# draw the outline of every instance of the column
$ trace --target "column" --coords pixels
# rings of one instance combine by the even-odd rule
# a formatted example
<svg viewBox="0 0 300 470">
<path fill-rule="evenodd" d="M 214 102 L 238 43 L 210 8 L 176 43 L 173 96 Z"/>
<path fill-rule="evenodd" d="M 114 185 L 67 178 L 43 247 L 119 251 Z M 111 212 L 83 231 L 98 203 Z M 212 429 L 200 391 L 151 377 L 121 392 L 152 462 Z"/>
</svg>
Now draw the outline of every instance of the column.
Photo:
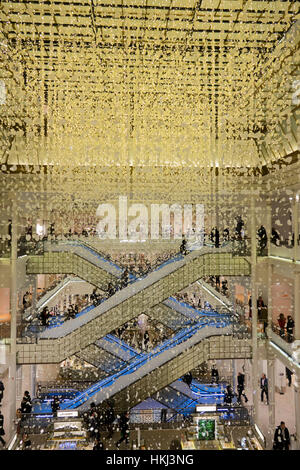
<svg viewBox="0 0 300 470">
<path fill-rule="evenodd" d="M 299 271 L 294 273 L 294 317 L 295 325 L 294 332 L 295 340 L 296 340 L 300 341 L 300 273 Z"/>
<path fill-rule="evenodd" d="M 295 407 L 295 411 L 296 431 L 296 447 L 298 451 L 300 448 L 300 372 L 296 372 L 294 378 L 294 391 Z"/>
<path fill-rule="evenodd" d="M 10 343 L 9 373 L 8 388 L 8 394 L 10 398 L 9 403 L 9 426 L 6 425 L 7 440 L 9 440 L 14 432 L 15 428 L 14 424 L 14 420 L 16 416 L 16 348 L 17 326 L 17 239 L 18 235 L 17 230 L 17 225 L 18 221 L 17 214 L 17 203 L 14 195 L 12 195 L 12 212 L 11 216 L 12 232 L 11 246 L 10 271 L 11 275 L 10 290 L 10 310 L 11 320 Z"/>
<path fill-rule="evenodd" d="M 296 194 L 293 200 L 292 214 L 293 222 L 294 244 L 294 251 L 293 258 L 295 262 L 298 258 L 298 248 L 299 228 L 298 209 L 299 200 L 299 196 L 297 195 Z"/>
<path fill-rule="evenodd" d="M 259 400 L 258 392 L 258 371 L 257 364 L 258 360 L 257 343 L 257 297 L 256 274 L 256 225 L 255 202 L 254 195 L 251 199 L 251 286 L 252 308 L 252 379 L 253 395 L 253 399 L 254 421 L 257 422 L 258 418 L 258 398 Z"/>
<path fill-rule="evenodd" d="M 236 392 L 236 374 L 235 359 L 233 359 L 232 362 L 232 374 L 233 382 L 232 380 L 233 386 L 233 391 Z"/>
<path fill-rule="evenodd" d="M 270 201 L 267 201 L 267 206 L 266 223 L 267 241 L 267 256 L 270 256 L 271 254 L 271 246 L 272 226 L 272 206 Z"/>
<path fill-rule="evenodd" d="M 274 267 L 269 258 L 268 263 L 268 304 L 267 302 L 268 308 L 268 318 L 267 335 L 269 339 L 271 334 L 272 328 L 273 315 L 272 300 L 272 283 Z"/>
<path fill-rule="evenodd" d="M 294 271 L 294 320 L 295 324 L 294 329 L 294 337 L 295 339 L 292 345 L 293 351 L 294 349 L 293 355 L 294 359 L 298 362 L 300 361 L 300 272 L 298 271 Z"/>
<path fill-rule="evenodd" d="M 268 432 L 266 437 L 267 449 L 272 449 L 272 445 L 276 422 L 275 424 L 275 357 L 272 352 L 270 347 L 268 347 L 267 354 L 267 374 L 268 382 L 269 404 L 268 409 L 269 413 Z"/>
<path fill-rule="evenodd" d="M 230 295 L 232 306 L 232 312 L 235 313 L 236 309 L 235 289 L 235 279 L 236 278 L 232 277 L 230 279 Z"/>
<path fill-rule="evenodd" d="M 36 311 L 37 297 L 37 275 L 33 276 L 32 277 L 32 283 L 33 287 L 32 296 L 32 306 L 31 311 L 32 309 L 32 315 L 34 315 Z"/>
<path fill-rule="evenodd" d="M 34 397 L 36 396 L 36 364 L 34 364 L 30 366 L 31 380 L 31 392 L 32 392 L 31 396 Z"/>
</svg>

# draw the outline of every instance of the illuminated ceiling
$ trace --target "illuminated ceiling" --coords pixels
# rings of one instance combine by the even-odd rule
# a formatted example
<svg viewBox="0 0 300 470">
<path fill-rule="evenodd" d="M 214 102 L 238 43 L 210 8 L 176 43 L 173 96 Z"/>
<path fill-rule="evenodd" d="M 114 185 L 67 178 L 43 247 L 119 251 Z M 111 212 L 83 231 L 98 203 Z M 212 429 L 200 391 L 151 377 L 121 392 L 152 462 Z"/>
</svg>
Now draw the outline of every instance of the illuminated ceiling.
<svg viewBox="0 0 300 470">
<path fill-rule="evenodd" d="M 288 133 L 288 148 L 290 152 L 297 150 L 297 114 L 292 99 L 299 61 L 299 29 L 296 23 L 300 1 L 157 0 L 13 1 L 2 0 L 0 7 L 1 34 L 0 91 L 1 143 L 0 155 L 2 164 L 50 164 L 67 166 L 152 165 L 175 166 L 261 166 L 287 153 L 281 139 Z M 293 111 L 294 120 L 287 130 L 278 128 Z"/>
</svg>

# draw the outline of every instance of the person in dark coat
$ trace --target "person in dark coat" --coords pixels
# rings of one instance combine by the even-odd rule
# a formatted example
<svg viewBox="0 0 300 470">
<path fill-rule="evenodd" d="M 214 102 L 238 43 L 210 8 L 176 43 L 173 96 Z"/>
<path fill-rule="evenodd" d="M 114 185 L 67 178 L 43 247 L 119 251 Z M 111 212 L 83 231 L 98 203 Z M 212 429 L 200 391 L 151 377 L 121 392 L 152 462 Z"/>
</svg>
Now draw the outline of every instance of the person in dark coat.
<svg viewBox="0 0 300 470">
<path fill-rule="evenodd" d="M 118 440 L 116 444 L 117 448 L 119 448 L 122 441 L 123 442 L 125 440 L 127 445 L 128 443 L 129 445 L 129 412 L 126 412 L 121 415 L 119 422 L 120 427 L 121 435 L 120 439 Z"/>
<path fill-rule="evenodd" d="M 188 386 L 190 388 L 192 381 L 193 380 L 191 372 L 189 372 L 183 376 L 183 380 Z"/>
<path fill-rule="evenodd" d="M 286 330 L 288 338 L 288 342 L 292 342 L 293 338 L 293 334 L 294 324 L 295 324 L 293 318 L 292 319 L 291 315 L 288 315 L 286 326 Z"/>
<path fill-rule="evenodd" d="M 105 450 L 103 442 L 102 443 L 99 436 L 95 441 L 93 448 L 93 451 L 100 450 Z"/>
<path fill-rule="evenodd" d="M 278 232 L 273 228 L 272 229 L 271 242 L 277 246 L 281 245 L 280 244 L 280 236 Z"/>
<path fill-rule="evenodd" d="M 48 306 L 44 307 L 40 315 L 43 327 L 44 326 L 48 326 L 49 323 L 48 322 L 50 315 L 48 307 L 46 307 Z"/>
<path fill-rule="evenodd" d="M 241 217 L 242 216 L 237 216 L 236 219 L 236 226 L 235 231 L 237 235 L 237 236 L 240 240 L 242 237 L 242 230 L 244 226 L 244 222 Z"/>
<path fill-rule="evenodd" d="M 3 383 L 0 379 L 0 406 L 3 398 L 5 388 Z"/>
<path fill-rule="evenodd" d="M 262 310 L 265 306 L 264 302 L 262 298 L 262 296 L 259 296 L 257 300 L 257 310 L 258 318 L 260 318 L 262 313 Z"/>
<path fill-rule="evenodd" d="M 1 412 L 0 410 L 0 441 L 2 444 L 4 448 L 6 444 L 6 443 L 4 439 L 3 438 L 4 434 L 5 436 L 4 425 L 4 417 L 2 413 Z"/>
<path fill-rule="evenodd" d="M 229 229 L 227 228 L 226 227 L 223 231 L 223 239 L 224 243 L 225 241 L 229 241 Z"/>
<path fill-rule="evenodd" d="M 112 283 L 110 283 L 108 284 L 107 293 L 109 297 L 110 297 L 114 295 L 115 291 L 115 289 Z"/>
<path fill-rule="evenodd" d="M 32 444 L 27 433 L 24 433 L 22 440 L 22 450 L 31 450 L 31 444 Z"/>
<path fill-rule="evenodd" d="M 167 420 L 167 408 L 162 408 L 161 411 L 161 423 L 165 423 Z"/>
<path fill-rule="evenodd" d="M 28 391 L 25 391 L 24 394 L 21 404 L 21 412 L 24 413 L 31 413 L 32 408 L 32 404 L 31 397 Z"/>
<path fill-rule="evenodd" d="M 129 275 L 128 268 L 125 268 L 125 269 L 121 276 L 121 288 L 127 287 L 129 280 Z"/>
<path fill-rule="evenodd" d="M 232 399 L 234 398 L 234 394 L 230 385 L 229 384 L 226 388 L 226 390 L 224 396 L 224 403 L 227 404 L 232 404 Z"/>
<path fill-rule="evenodd" d="M 144 342 L 144 346 L 145 350 L 148 350 L 148 346 L 150 338 L 149 335 L 148 331 L 146 330 L 144 334 L 143 340 Z"/>
<path fill-rule="evenodd" d="M 90 405 L 89 415 L 88 420 L 88 426 L 89 436 L 91 439 L 98 438 L 99 436 L 99 420 L 100 418 L 97 409 L 96 405 L 93 401 Z"/>
<path fill-rule="evenodd" d="M 241 397 L 243 396 L 245 400 L 246 404 L 248 401 L 248 399 L 244 391 L 245 387 L 245 375 L 240 372 L 239 371 L 237 378 L 237 389 L 238 395 L 237 400 L 240 404 L 241 402 Z"/>
<path fill-rule="evenodd" d="M 258 237 L 260 254 L 262 255 L 265 248 L 266 248 L 267 244 L 267 233 L 265 228 L 262 224 L 257 233 Z"/>
<path fill-rule="evenodd" d="M 105 411 L 105 425 L 106 425 L 108 430 L 108 434 L 107 439 L 111 439 L 113 435 L 114 431 L 113 424 L 115 420 L 115 413 L 113 405 L 110 403 L 108 403 L 107 408 Z"/>
<path fill-rule="evenodd" d="M 262 376 L 260 380 L 261 396 L 261 402 L 265 401 L 264 400 L 264 394 L 266 395 L 267 403 L 268 404 L 269 404 L 268 389 L 268 379 L 267 379 L 265 374 L 262 374 Z"/>
<path fill-rule="evenodd" d="M 214 234 L 214 243 L 216 248 L 219 248 L 220 244 L 220 237 L 219 230 L 216 228 L 215 227 Z"/>
<path fill-rule="evenodd" d="M 289 450 L 290 442 L 290 438 L 288 429 L 285 426 L 285 422 L 281 421 L 280 425 L 276 428 L 274 436 L 274 444 L 273 449 L 276 450 Z"/>
<path fill-rule="evenodd" d="M 286 366 L 286 376 L 288 380 L 288 385 L 290 388 L 292 380 L 292 376 L 293 372 L 289 369 Z"/>
<path fill-rule="evenodd" d="M 187 242 L 184 237 L 184 235 L 180 246 L 180 253 L 186 255 L 188 254 L 186 247 L 187 247 Z"/>
<path fill-rule="evenodd" d="M 219 373 L 218 371 L 214 366 L 211 370 L 211 382 L 214 383 L 218 384 L 219 382 Z"/>
</svg>

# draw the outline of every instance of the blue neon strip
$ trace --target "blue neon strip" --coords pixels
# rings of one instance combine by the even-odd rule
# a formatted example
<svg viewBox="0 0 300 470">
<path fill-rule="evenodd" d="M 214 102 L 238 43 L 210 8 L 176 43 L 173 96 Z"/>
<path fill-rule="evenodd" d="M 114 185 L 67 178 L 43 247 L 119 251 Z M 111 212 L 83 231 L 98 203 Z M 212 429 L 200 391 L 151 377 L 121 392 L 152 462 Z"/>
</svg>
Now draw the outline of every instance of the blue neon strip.
<svg viewBox="0 0 300 470">
<path fill-rule="evenodd" d="M 62 404 L 61 409 L 71 409 L 76 408 L 102 389 L 110 386 L 121 376 L 133 373 L 146 363 L 154 358 L 163 352 L 180 344 L 188 339 L 208 323 L 201 321 L 192 327 L 184 328 L 177 333 L 173 338 L 165 340 L 164 342 L 154 348 L 152 352 L 146 354 L 142 357 L 138 358 L 123 369 L 115 374 L 100 381 L 79 395 L 75 399 L 66 401 Z M 219 324 L 214 326 L 224 327 L 229 323 L 222 321 Z"/>
</svg>

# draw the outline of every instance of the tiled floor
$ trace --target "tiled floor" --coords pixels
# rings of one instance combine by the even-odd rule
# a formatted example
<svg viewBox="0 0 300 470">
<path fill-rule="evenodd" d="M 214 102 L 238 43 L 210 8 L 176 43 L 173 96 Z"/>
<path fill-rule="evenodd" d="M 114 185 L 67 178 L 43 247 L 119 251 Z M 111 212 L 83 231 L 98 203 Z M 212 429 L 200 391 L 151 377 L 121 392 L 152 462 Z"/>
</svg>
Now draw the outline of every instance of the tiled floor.
<svg viewBox="0 0 300 470">
<path fill-rule="evenodd" d="M 287 381 L 284 394 L 275 393 L 275 428 L 279 425 L 281 420 L 285 422 L 290 434 L 294 434 L 296 432 L 295 413 L 295 405 L 293 383 L 290 388 Z M 257 424 L 261 431 L 267 439 L 267 448 L 269 451 L 272 447 L 272 442 L 275 430 L 274 429 L 269 432 L 269 407 L 266 402 L 261 403 L 260 391 L 258 388 L 259 398 L 258 413 Z M 247 405 L 253 406 L 253 395 L 252 390 L 248 387 L 245 391 L 249 400 Z M 291 438 L 291 449 L 294 449 L 294 442 Z"/>
</svg>

